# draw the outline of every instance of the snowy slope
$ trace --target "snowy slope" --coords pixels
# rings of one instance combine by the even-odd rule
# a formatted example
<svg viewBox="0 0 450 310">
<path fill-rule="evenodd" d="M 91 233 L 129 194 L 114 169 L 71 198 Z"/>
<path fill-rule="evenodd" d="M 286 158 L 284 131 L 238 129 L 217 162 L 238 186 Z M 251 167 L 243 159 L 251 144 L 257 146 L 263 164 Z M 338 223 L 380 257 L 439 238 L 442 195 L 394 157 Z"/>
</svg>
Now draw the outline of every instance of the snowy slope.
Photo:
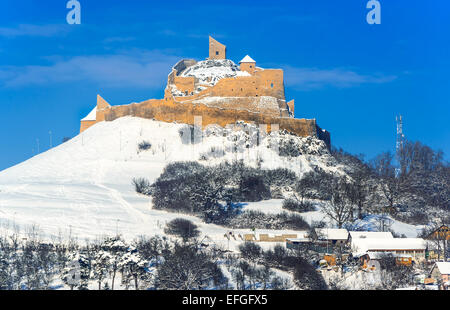
<svg viewBox="0 0 450 310">
<path fill-rule="evenodd" d="M 256 166 L 256 158 L 260 159 L 262 168 L 286 167 L 300 174 L 311 170 L 313 165 L 318 165 L 325 169 L 337 169 L 327 167 L 328 156 L 302 155 L 296 158 L 281 157 L 268 147 L 268 140 L 257 147 L 247 149 L 243 146 L 238 153 L 228 152 L 235 143 L 232 138 L 223 137 L 216 128 L 210 128 L 203 142 L 194 145 L 183 143 L 179 131 L 186 125 L 166 123 L 131 117 L 124 117 L 111 122 L 99 123 L 71 140 L 16 166 L 0 172 L 0 233 L 10 233 L 16 230 L 25 233 L 33 227 L 38 229 L 43 237 L 50 238 L 74 236 L 81 240 L 120 233 L 127 239 L 132 239 L 140 235 L 162 234 L 165 223 L 180 215 L 152 209 L 150 199 L 135 193 L 130 181 L 135 177 L 144 177 L 154 182 L 168 162 L 178 161 L 197 160 L 205 156 L 210 159 L 201 162 L 205 164 L 215 164 L 225 160 L 243 159 L 249 165 Z M 227 231 L 220 226 L 204 224 L 196 218 L 182 215 L 198 224 L 203 232 L 219 243 L 232 249 L 237 241 L 225 242 L 223 235 Z M 145 140 L 152 144 L 150 151 L 138 152 L 137 144 Z M 226 153 L 216 158 L 210 156 L 211 148 L 222 148 Z M 311 145 L 311 153 L 316 152 L 321 142 Z M 289 233 L 290 231 L 271 231 L 271 233 Z M 245 135 L 244 133 L 231 131 L 233 135 Z M 297 138 L 300 144 L 307 138 Z M 235 232 L 250 233 L 243 230 Z"/>
</svg>

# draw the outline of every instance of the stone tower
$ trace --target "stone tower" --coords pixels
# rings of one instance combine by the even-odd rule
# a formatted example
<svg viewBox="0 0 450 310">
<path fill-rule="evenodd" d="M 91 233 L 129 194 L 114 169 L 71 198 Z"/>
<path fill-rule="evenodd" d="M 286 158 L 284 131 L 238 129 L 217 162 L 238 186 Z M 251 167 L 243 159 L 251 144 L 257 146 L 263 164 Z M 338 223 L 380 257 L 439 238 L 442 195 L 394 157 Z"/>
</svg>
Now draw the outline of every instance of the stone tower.
<svg viewBox="0 0 450 310">
<path fill-rule="evenodd" d="M 226 59 L 226 46 L 220 43 L 210 36 L 209 37 L 209 59 Z"/>
<path fill-rule="evenodd" d="M 241 71 L 245 71 L 253 75 L 255 73 L 256 69 L 256 62 L 248 55 L 247 55 L 239 62 Z"/>
</svg>

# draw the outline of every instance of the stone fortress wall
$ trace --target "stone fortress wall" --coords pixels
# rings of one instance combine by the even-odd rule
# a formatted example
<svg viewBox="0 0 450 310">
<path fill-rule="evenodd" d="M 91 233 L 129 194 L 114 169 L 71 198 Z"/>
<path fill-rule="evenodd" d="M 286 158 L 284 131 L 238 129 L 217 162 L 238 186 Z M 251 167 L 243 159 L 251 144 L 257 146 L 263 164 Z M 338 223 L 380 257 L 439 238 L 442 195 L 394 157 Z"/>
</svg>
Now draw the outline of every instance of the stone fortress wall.
<svg viewBox="0 0 450 310">
<path fill-rule="evenodd" d="M 201 116 L 203 126 L 214 124 L 224 127 L 229 124 L 233 124 L 239 121 L 258 124 L 267 124 L 269 133 L 273 124 L 278 124 L 280 129 L 286 130 L 299 136 L 314 136 L 323 140 L 330 146 L 330 134 L 318 126 L 315 119 L 294 119 L 294 112 L 295 104 L 294 100 L 286 102 L 285 97 L 283 69 L 263 69 L 256 66 L 256 62 L 247 55 L 240 63 L 240 68 L 239 76 L 227 77 L 222 78 L 214 84 L 202 81 L 193 76 L 179 76 L 184 71 L 198 63 L 194 60 L 182 60 L 175 65 L 168 77 L 167 85 L 163 99 L 152 99 L 137 103 L 119 106 L 111 106 L 102 97 L 97 96 L 96 119 L 85 119 L 81 121 L 80 133 L 100 121 L 112 121 L 123 116 L 133 116 L 167 122 L 194 124 L 194 116 Z M 226 60 L 226 46 L 210 37 L 209 52 L 209 60 L 219 61 Z"/>
</svg>

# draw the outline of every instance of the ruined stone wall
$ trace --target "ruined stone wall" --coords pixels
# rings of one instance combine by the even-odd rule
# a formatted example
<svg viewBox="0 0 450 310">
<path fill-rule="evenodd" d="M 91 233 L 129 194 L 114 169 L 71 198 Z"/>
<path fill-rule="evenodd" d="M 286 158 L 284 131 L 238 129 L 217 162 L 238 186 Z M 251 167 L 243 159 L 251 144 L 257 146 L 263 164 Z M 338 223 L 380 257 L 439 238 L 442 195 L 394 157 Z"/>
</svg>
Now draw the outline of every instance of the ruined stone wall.
<svg viewBox="0 0 450 310">
<path fill-rule="evenodd" d="M 241 71 L 245 71 L 253 75 L 255 73 L 256 69 L 256 63 L 241 63 L 240 65 L 240 69 Z"/>
<path fill-rule="evenodd" d="M 288 106 L 290 111 L 292 114 L 293 116 L 295 113 L 295 101 L 294 99 L 288 102 L 287 103 Z"/>
<path fill-rule="evenodd" d="M 209 107 L 213 107 L 223 109 L 246 110 L 250 112 L 263 114 L 274 117 L 281 117 L 280 110 L 280 106 L 285 102 L 281 100 L 273 97 L 268 97 L 264 96 L 262 97 L 208 97 L 190 101 L 191 104 L 203 104 Z"/>
<path fill-rule="evenodd" d="M 224 78 L 217 82 L 217 84 L 191 96 L 175 97 L 174 99 L 179 102 L 185 102 L 207 97 L 253 97 L 255 98 L 265 96 L 273 97 L 285 101 L 285 95 L 283 77 L 283 70 L 271 69 L 269 70 L 257 71 L 254 76 L 249 76 L 229 78 Z M 175 85 L 180 90 L 189 91 L 195 88 L 195 77 L 178 77 L 172 72 L 169 76 L 168 81 L 168 85 Z M 165 98 L 173 98 L 169 91 L 165 91 Z"/>
<path fill-rule="evenodd" d="M 221 80 L 213 87 L 207 90 L 210 96 L 239 97 L 247 97 L 270 96 L 280 99 L 285 99 L 283 76 L 283 70 L 265 70 L 256 72 L 254 76 L 231 78 L 226 78 Z"/>
<path fill-rule="evenodd" d="M 80 133 L 81 133 L 86 130 L 97 122 L 98 121 L 81 121 L 80 128 Z"/>
<path fill-rule="evenodd" d="M 210 36 L 209 39 L 209 59 L 226 59 L 226 46 L 220 43 L 214 39 Z"/>
<path fill-rule="evenodd" d="M 180 91 L 187 95 L 192 95 L 195 89 L 195 77 L 185 77 L 175 76 L 173 79 L 173 83 L 179 91 Z"/>
<path fill-rule="evenodd" d="M 82 132 L 99 121 L 112 121 L 121 117 L 127 116 L 131 116 L 157 120 L 157 121 L 183 123 L 193 125 L 195 116 L 201 116 L 203 127 L 215 124 L 224 127 L 229 124 L 234 124 L 239 121 L 257 124 L 266 124 L 270 133 L 271 128 L 271 124 L 278 124 L 281 130 L 286 130 L 294 134 L 302 137 L 313 136 L 323 140 L 330 147 L 330 134 L 317 126 L 315 118 L 311 120 L 303 119 L 297 119 L 290 117 L 283 117 L 276 113 L 276 108 L 265 110 L 261 109 L 265 105 L 254 103 L 260 110 L 256 112 L 246 109 L 236 109 L 232 107 L 211 105 L 211 102 L 203 103 L 201 101 L 181 103 L 167 97 L 161 100 L 153 99 L 142 102 L 119 106 L 111 106 L 102 98 L 98 95 L 97 102 L 97 110 L 96 121 L 81 121 L 80 132 Z M 233 98 L 237 100 L 249 100 L 253 98 Z M 245 104 L 241 101 L 238 105 L 242 106 Z M 273 98 L 276 102 L 281 100 Z"/>
<path fill-rule="evenodd" d="M 258 113 L 254 113 L 244 110 L 224 109 L 207 106 L 203 104 L 186 104 L 174 102 L 173 100 L 149 100 L 141 103 L 137 103 L 121 106 L 113 106 L 96 113 L 107 121 L 112 121 L 118 118 L 126 116 L 132 116 L 156 120 L 158 121 L 184 123 L 194 125 L 194 116 L 201 116 L 203 126 L 214 124 L 224 127 L 229 124 L 233 124 L 241 120 L 248 123 L 263 124 L 267 124 L 270 132 L 270 124 L 279 124 L 279 128 L 286 130 L 301 137 L 312 136 L 318 137 L 319 131 L 322 132 L 318 127 L 315 120 L 300 119 L 275 117 Z"/>
</svg>

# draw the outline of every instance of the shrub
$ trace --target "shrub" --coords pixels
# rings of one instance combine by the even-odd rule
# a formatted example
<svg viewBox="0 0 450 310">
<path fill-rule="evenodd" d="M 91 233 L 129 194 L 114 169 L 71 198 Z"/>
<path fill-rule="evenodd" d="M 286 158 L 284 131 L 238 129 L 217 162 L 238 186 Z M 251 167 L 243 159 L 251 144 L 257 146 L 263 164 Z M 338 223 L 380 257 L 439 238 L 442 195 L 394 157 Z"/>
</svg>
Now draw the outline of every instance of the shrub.
<svg viewBox="0 0 450 310">
<path fill-rule="evenodd" d="M 251 227 L 257 229 L 283 229 L 304 230 L 308 230 L 309 226 L 307 222 L 299 215 L 292 215 L 285 212 L 278 214 L 267 214 L 257 211 L 249 210 L 251 211 L 246 211 L 234 217 L 229 220 L 228 225 L 229 225 L 235 228 L 247 228 Z"/>
<path fill-rule="evenodd" d="M 225 201 L 231 204 L 231 200 L 228 196 L 228 190 L 225 186 L 225 180 L 224 176 L 215 172 L 213 168 L 205 167 L 195 162 L 182 162 L 168 165 L 161 176 L 154 182 L 153 201 L 154 209 L 161 209 L 187 212 L 193 214 L 201 215 L 206 211 L 217 210 L 221 206 L 220 202 Z"/>
<path fill-rule="evenodd" d="M 255 262 L 260 258 L 263 252 L 261 247 L 257 244 L 253 242 L 246 242 L 243 244 L 239 245 L 239 250 L 241 253 L 243 258 Z"/>
<path fill-rule="evenodd" d="M 285 260 L 287 256 L 287 252 L 286 248 L 280 245 L 276 245 L 273 249 L 273 250 L 270 249 L 264 252 L 264 260 L 268 263 L 277 267 L 282 266 L 285 264 Z"/>
<path fill-rule="evenodd" d="M 250 174 L 242 176 L 239 186 L 239 190 L 236 194 L 238 200 L 242 201 L 255 202 L 263 200 L 270 199 L 271 197 L 270 188 L 265 184 L 264 179 L 262 175 L 254 174 Z"/>
<path fill-rule="evenodd" d="M 197 225 L 196 225 L 190 221 L 182 218 L 176 218 L 168 223 L 164 231 L 166 234 L 178 236 L 182 238 L 184 242 L 188 241 L 190 239 L 198 237 L 200 235 L 200 231 L 198 229 Z"/>
<path fill-rule="evenodd" d="M 265 183 L 271 186 L 291 186 L 295 184 L 297 180 L 297 177 L 295 173 L 291 170 L 283 168 L 276 168 L 278 169 L 268 170 L 264 170 Z"/>
<path fill-rule="evenodd" d="M 204 166 L 196 162 L 177 162 L 167 165 L 159 178 L 159 179 L 164 180 L 169 180 L 185 176 L 191 174 L 199 172 L 204 172 L 205 168 Z"/>
<path fill-rule="evenodd" d="M 399 214 L 395 215 L 395 218 L 400 221 L 410 224 L 415 225 L 425 225 L 429 223 L 429 219 L 428 215 L 424 212 L 419 210 L 414 211 L 403 214 Z"/>
<path fill-rule="evenodd" d="M 280 224 L 284 227 L 282 228 L 297 230 L 305 230 L 309 229 L 309 224 L 299 215 L 293 214 L 289 214 L 285 212 L 278 214 L 277 219 L 281 222 Z"/>
<path fill-rule="evenodd" d="M 300 150 L 300 146 L 296 143 L 294 139 L 290 138 L 292 139 L 283 139 L 279 142 L 281 142 L 279 146 L 279 155 L 283 157 L 298 157 L 302 154 Z"/>
<path fill-rule="evenodd" d="M 307 212 L 314 211 L 315 209 L 312 203 L 307 201 L 299 201 L 295 199 L 285 199 L 282 204 L 282 208 L 290 211 L 301 212 Z"/>
<path fill-rule="evenodd" d="M 200 250 L 198 244 L 176 244 L 173 249 L 163 254 L 163 262 L 157 266 L 157 271 L 154 280 L 156 288 L 164 290 L 202 290 L 214 287 L 218 289 L 223 289 L 228 287 L 228 280 L 223 274 L 217 263 L 217 255 L 213 253 L 206 253 Z"/>
<path fill-rule="evenodd" d="M 294 281 L 299 288 L 307 290 L 326 290 L 327 286 L 321 274 L 318 273 L 313 266 L 304 259 L 298 258 L 297 264 L 294 269 Z"/>
<path fill-rule="evenodd" d="M 138 145 L 138 151 L 145 151 L 149 150 L 152 146 L 153 145 L 149 142 L 144 140 L 145 141 L 140 142 Z"/>
<path fill-rule="evenodd" d="M 302 197 L 313 199 L 327 200 L 331 199 L 330 187 L 336 179 L 337 177 L 331 174 L 330 174 L 319 168 L 314 171 L 309 172 L 304 175 L 302 179 L 298 182 L 296 190 Z"/>
<path fill-rule="evenodd" d="M 145 195 L 151 195 L 152 193 L 152 187 L 150 183 L 147 179 L 143 178 L 133 178 L 132 183 L 134 185 L 135 189 L 136 192 Z"/>
<path fill-rule="evenodd" d="M 178 132 L 183 144 L 192 144 L 197 143 L 201 141 L 203 136 L 203 132 L 200 126 L 186 125 L 185 125 L 179 129 Z"/>
<path fill-rule="evenodd" d="M 242 227 L 249 227 L 253 222 L 256 228 L 276 227 L 283 228 L 305 226 L 298 218 L 290 216 L 279 218 L 275 215 L 267 215 L 250 212 L 242 215 L 239 208 L 238 201 L 247 201 L 251 202 L 264 200 L 272 197 L 270 186 L 270 177 L 274 177 L 271 183 L 281 187 L 287 186 L 286 184 L 295 184 L 296 178 L 295 174 L 285 169 L 267 170 L 259 170 L 245 166 L 243 162 L 223 163 L 213 167 L 206 167 L 197 162 L 176 162 L 168 165 L 152 186 L 153 208 L 183 212 L 200 216 L 205 222 L 223 225 L 235 225 Z M 281 220 L 290 222 L 287 225 Z M 241 223 L 247 223 L 247 226 Z"/>
</svg>

